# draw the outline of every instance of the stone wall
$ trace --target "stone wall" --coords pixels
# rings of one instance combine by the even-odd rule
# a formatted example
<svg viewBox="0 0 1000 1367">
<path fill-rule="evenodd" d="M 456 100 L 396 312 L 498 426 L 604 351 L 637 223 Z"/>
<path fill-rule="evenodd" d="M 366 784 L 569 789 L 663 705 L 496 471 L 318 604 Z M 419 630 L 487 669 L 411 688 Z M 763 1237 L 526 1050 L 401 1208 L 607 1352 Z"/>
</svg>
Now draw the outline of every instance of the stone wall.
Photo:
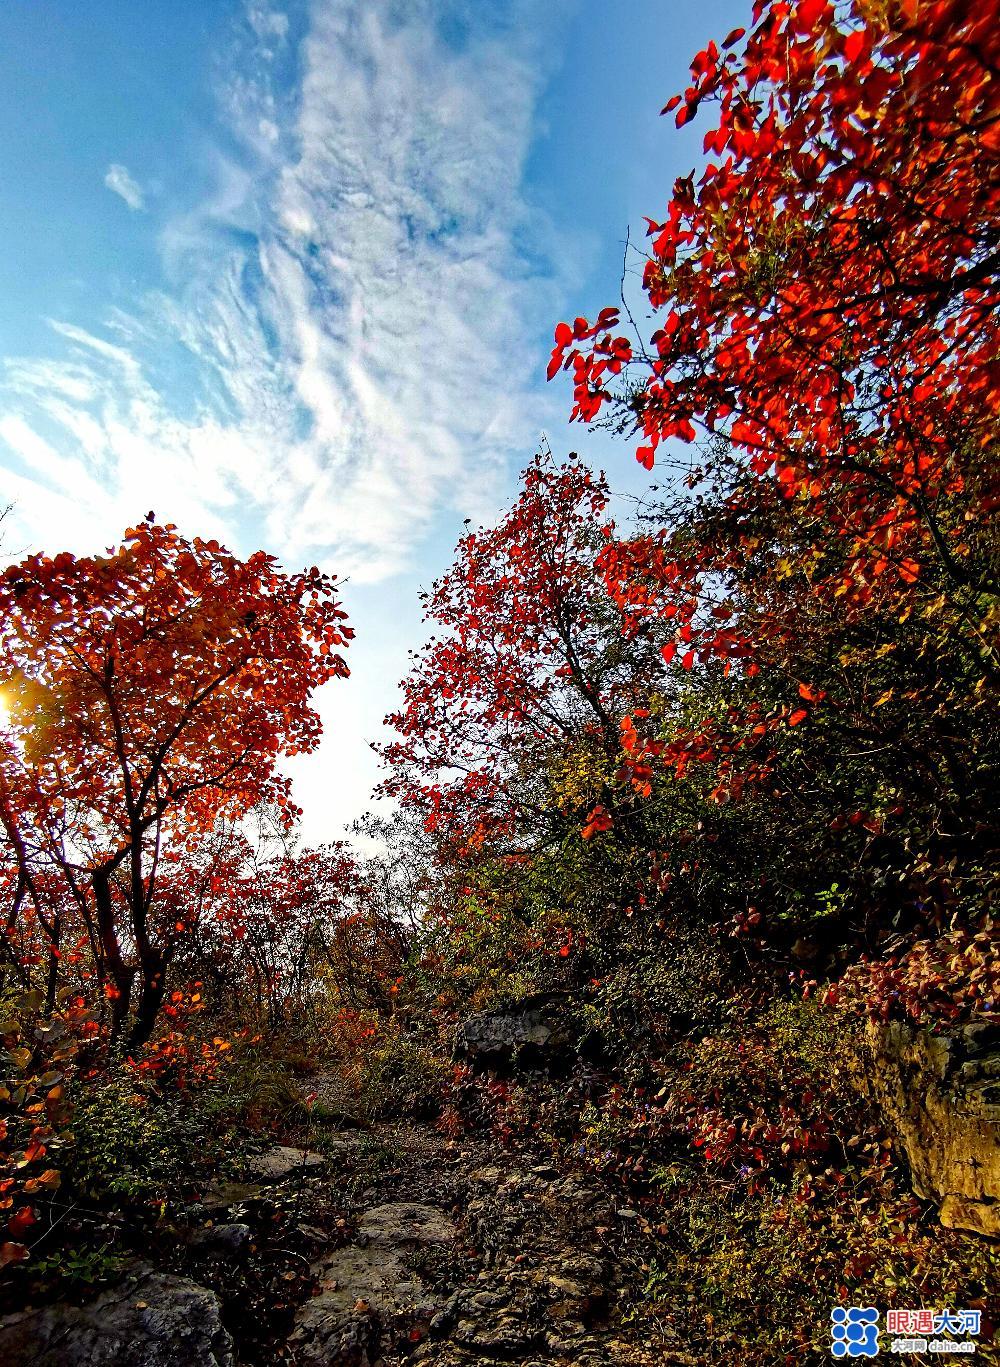
<svg viewBox="0 0 1000 1367">
<path fill-rule="evenodd" d="M 1000 1238 L 1000 1026 L 984 1022 L 935 1033 L 899 1022 L 869 1025 L 872 1058 L 870 1087 L 908 1158 L 915 1194 L 939 1203 L 941 1221 L 945 1226 Z"/>
</svg>

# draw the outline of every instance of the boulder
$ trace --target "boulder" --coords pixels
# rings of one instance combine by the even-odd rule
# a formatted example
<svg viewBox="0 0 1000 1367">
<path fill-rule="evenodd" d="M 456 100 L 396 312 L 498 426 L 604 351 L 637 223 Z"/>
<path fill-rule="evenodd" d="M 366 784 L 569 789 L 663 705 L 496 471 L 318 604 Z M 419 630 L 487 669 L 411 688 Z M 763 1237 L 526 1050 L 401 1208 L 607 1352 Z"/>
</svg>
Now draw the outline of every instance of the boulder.
<svg viewBox="0 0 1000 1367">
<path fill-rule="evenodd" d="M 907 1156 L 915 1194 L 938 1203 L 943 1225 L 1000 1238 L 1000 1025 L 982 1022 L 935 1033 L 899 1022 L 868 1027 L 873 1056 L 872 1089 Z"/>
<path fill-rule="evenodd" d="M 81 1306 L 59 1303 L 36 1310 L 26 1310 L 0 1320 L 0 1361 L 7 1367 L 109 1367 L 235 1367 L 232 1340 L 222 1324 L 220 1303 L 212 1292 L 184 1278 L 140 1268 L 118 1287 Z"/>
<path fill-rule="evenodd" d="M 275 1183 L 306 1173 L 314 1173 L 325 1166 L 325 1159 L 320 1154 L 303 1150 L 295 1147 L 279 1145 L 250 1159 L 246 1165 L 246 1170 L 250 1179 L 258 1182 Z"/>
<path fill-rule="evenodd" d="M 245 1180 L 235 1181 L 228 1178 L 217 1178 L 209 1183 L 202 1197 L 201 1203 L 207 1212 L 215 1214 L 237 1207 L 264 1206 L 275 1196 L 271 1188 L 292 1181 L 299 1182 L 308 1177 L 316 1176 L 327 1167 L 327 1160 L 321 1154 L 291 1146 L 277 1145 L 270 1149 L 247 1158 L 242 1166 Z"/>
<path fill-rule="evenodd" d="M 194 1231 L 190 1241 L 191 1247 L 199 1252 L 209 1253 L 231 1259 L 241 1259 L 250 1252 L 252 1241 L 252 1231 L 246 1223 L 233 1223 L 205 1226 Z"/>
<path fill-rule="evenodd" d="M 470 1063 L 475 1067 L 506 1071 L 516 1068 L 551 1067 L 574 1060 L 585 1033 L 575 1015 L 561 995 L 539 995 L 509 1007 L 492 1009 L 469 1017 L 459 1023 L 456 1029 L 452 1059 Z"/>
<path fill-rule="evenodd" d="M 456 1226 L 436 1208 L 417 1203 L 389 1203 L 370 1209 L 361 1216 L 355 1244 L 335 1250 L 313 1269 L 319 1279 L 318 1293 L 297 1312 L 289 1343 L 296 1362 L 304 1367 L 322 1367 L 334 1363 L 352 1367 L 370 1367 L 397 1342 L 405 1342 L 413 1328 L 429 1323 L 440 1307 L 412 1266 L 413 1256 L 434 1246 L 448 1244 L 456 1237 Z"/>
<path fill-rule="evenodd" d="M 261 1183 L 238 1182 L 225 1179 L 216 1179 L 209 1183 L 202 1196 L 200 1204 L 206 1212 L 214 1215 L 237 1206 L 246 1207 L 253 1205 L 260 1205 L 264 1199 L 265 1186 Z"/>
</svg>

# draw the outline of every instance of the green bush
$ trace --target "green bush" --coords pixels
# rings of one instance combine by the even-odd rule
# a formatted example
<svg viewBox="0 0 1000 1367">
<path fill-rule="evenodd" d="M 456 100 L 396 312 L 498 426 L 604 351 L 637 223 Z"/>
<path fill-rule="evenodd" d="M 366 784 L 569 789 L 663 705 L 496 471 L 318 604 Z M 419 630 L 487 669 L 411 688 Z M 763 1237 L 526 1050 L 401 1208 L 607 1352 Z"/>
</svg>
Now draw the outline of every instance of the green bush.
<svg viewBox="0 0 1000 1367">
<path fill-rule="evenodd" d="M 208 1116 L 183 1093 L 160 1094 L 131 1069 L 125 1068 L 80 1087 L 74 1099 L 73 1144 L 68 1155 L 67 1174 L 74 1187 L 94 1198 L 114 1196 L 148 1201 L 171 1193 L 181 1181 L 192 1174 L 206 1143 Z"/>
<path fill-rule="evenodd" d="M 400 1034 L 389 1034 L 368 1056 L 362 1065 L 359 1102 L 365 1119 L 405 1116 L 428 1118 L 437 1116 L 441 1110 L 443 1090 L 451 1075 L 451 1069 L 447 1061 L 426 1044 Z"/>
</svg>

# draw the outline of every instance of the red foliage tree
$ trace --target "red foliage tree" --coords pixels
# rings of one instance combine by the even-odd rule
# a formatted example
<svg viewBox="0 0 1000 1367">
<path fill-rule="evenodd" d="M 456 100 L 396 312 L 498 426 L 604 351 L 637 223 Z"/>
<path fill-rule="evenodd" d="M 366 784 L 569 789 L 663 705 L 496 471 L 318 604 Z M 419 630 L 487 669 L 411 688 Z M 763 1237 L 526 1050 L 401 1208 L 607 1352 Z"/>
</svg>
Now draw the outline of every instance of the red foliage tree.
<svg viewBox="0 0 1000 1367">
<path fill-rule="evenodd" d="M 203 981 L 210 1011 L 244 1012 L 250 1021 L 266 1020 L 276 1027 L 292 1007 L 305 1008 L 315 984 L 314 969 L 338 923 L 351 913 L 359 890 L 356 861 L 348 847 L 338 842 L 312 847 L 272 849 L 227 824 L 202 845 L 195 860 L 185 850 L 172 860 L 167 877 L 161 877 L 159 916 L 163 934 L 176 933 L 176 972 L 187 981 Z"/>
<path fill-rule="evenodd" d="M 292 815 L 288 781 L 274 769 L 277 757 L 314 749 L 321 727 L 310 696 L 325 680 L 348 673 L 340 651 L 351 635 L 330 578 L 315 569 L 289 575 L 262 551 L 242 561 L 213 541 L 191 540 L 151 520 L 128 532 L 121 547 L 99 557 L 33 555 L 0 575 L 0 670 L 11 723 L 0 766 L 0 802 L 15 905 L 29 894 L 53 967 L 62 953 L 60 916 L 39 893 L 41 876 L 55 877 L 79 914 L 100 981 L 112 1003 L 112 1033 L 117 1038 L 134 1010 L 127 1042 L 132 1049 L 149 1037 L 166 988 L 166 974 L 181 934 L 156 909 L 164 853 L 195 847 L 221 818 L 236 818 L 267 801 Z"/>
<path fill-rule="evenodd" d="M 758 0 L 755 28 L 737 56 L 742 29 L 694 58 L 692 86 L 669 102 L 680 126 L 713 102 L 719 117 L 704 139 L 714 157 L 701 176 L 678 179 L 664 219 L 650 222 L 651 246 L 643 286 L 661 321 L 643 355 L 605 330 L 615 315 L 558 327 L 552 363 L 574 368 L 577 418 L 592 420 L 612 397 L 605 372 L 628 360 L 644 372 L 640 394 L 630 396 L 644 438 L 637 457 L 649 467 L 662 441 L 693 441 L 698 429 L 743 454 L 753 472 L 816 513 L 824 531 L 846 542 L 837 588 L 864 604 L 897 581 L 912 584 L 933 564 L 963 601 L 997 587 L 981 523 L 998 505 L 994 450 L 1000 398 L 997 310 L 1000 272 L 1000 118 L 995 91 L 1000 35 L 995 7 L 952 0 L 884 6 Z"/>
<path fill-rule="evenodd" d="M 425 618 L 440 630 L 417 655 L 403 686 L 404 706 L 386 720 L 401 737 L 380 748 L 391 771 L 383 790 L 425 813 L 428 829 L 480 848 L 488 832 L 506 835 L 542 830 L 561 815 L 549 803 L 554 759 L 584 743 L 611 757 L 618 751 L 620 717 L 637 699 L 634 685 L 644 648 L 624 641 L 619 616 L 607 596 L 596 563 L 614 525 L 606 516 L 610 496 L 605 480 L 573 459 L 560 466 L 545 452 L 524 471 L 521 495 L 495 527 L 468 532 L 459 543 L 455 563 L 425 597 Z M 656 658 L 655 647 L 645 647 L 647 670 Z"/>
<path fill-rule="evenodd" d="M 549 373 L 574 372 L 574 418 L 635 426 L 642 465 L 701 437 L 698 462 L 687 465 L 687 482 L 701 496 L 661 532 L 609 545 L 601 564 L 627 617 L 667 619 L 676 630 L 663 655 L 686 668 L 720 658 L 752 675 L 765 666 L 780 678 L 786 697 L 704 725 L 659 749 L 678 765 L 762 747 L 754 737 L 804 721 L 823 700 L 874 751 L 905 755 L 935 787 L 969 788 L 970 712 L 982 717 L 1000 674 L 995 627 L 1000 584 L 992 522 L 1000 500 L 996 456 L 1000 407 L 1000 178 L 1000 115 L 995 86 L 1000 47 L 996 7 L 957 0 L 912 0 L 892 5 L 756 0 L 752 33 L 738 31 L 695 56 L 690 87 L 667 104 L 681 126 L 710 106 L 718 112 L 705 137 L 704 171 L 677 180 L 665 214 L 651 222 L 643 285 L 659 323 L 645 350 L 616 335 L 617 310 L 557 327 Z M 879 662 L 888 651 L 909 677 L 893 691 Z M 767 755 L 750 771 L 770 779 Z"/>
</svg>

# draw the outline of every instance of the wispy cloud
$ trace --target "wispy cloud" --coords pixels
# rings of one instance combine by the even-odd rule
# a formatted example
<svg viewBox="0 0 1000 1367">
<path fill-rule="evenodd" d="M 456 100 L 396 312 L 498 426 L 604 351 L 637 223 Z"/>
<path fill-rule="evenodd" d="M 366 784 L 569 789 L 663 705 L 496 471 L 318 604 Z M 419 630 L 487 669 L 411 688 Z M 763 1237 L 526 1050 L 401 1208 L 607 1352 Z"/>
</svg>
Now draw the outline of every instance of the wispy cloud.
<svg viewBox="0 0 1000 1367">
<path fill-rule="evenodd" d="M 256 0 L 247 5 L 247 19 L 256 34 L 262 41 L 276 40 L 280 42 L 286 37 L 289 27 L 289 20 L 286 14 Z"/>
<path fill-rule="evenodd" d="M 169 286 L 88 328 L 58 322 L 59 355 L 8 362 L 4 396 L 12 491 L 30 535 L 72 543 L 98 525 L 104 538 L 149 507 L 194 530 L 221 532 L 237 544 L 263 542 L 290 560 L 313 559 L 372 582 L 401 570 L 441 510 L 478 514 L 495 506 L 499 472 L 534 441 L 543 416 L 535 379 L 534 328 L 554 308 L 547 225 L 533 217 L 520 188 L 540 79 L 537 7 L 511 0 L 501 21 L 495 7 L 453 0 L 314 0 L 301 25 L 259 0 L 248 3 L 246 41 L 222 91 L 230 151 L 217 153 L 214 193 L 162 224 L 161 241 Z M 137 209 L 143 195 L 123 167 L 111 167 L 106 183 Z"/>
<path fill-rule="evenodd" d="M 109 166 L 104 178 L 105 186 L 123 199 L 130 209 L 134 211 L 141 211 L 145 206 L 144 194 L 140 186 L 132 177 L 125 166 L 116 163 Z"/>
</svg>

